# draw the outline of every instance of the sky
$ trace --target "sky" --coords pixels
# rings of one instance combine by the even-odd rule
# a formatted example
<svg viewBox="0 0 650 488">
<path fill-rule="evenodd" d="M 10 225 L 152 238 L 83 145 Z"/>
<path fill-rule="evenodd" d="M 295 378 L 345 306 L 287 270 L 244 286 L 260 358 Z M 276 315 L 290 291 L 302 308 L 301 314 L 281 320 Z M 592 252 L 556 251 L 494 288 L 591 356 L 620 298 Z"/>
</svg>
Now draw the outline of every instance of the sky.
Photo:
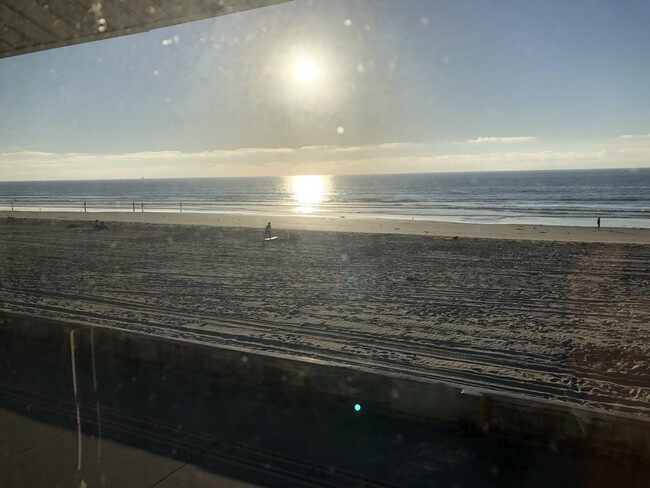
<svg viewBox="0 0 650 488">
<path fill-rule="evenodd" d="M 296 0 L 288 3 L 138 34 L 0 60 L 0 181 L 19 180 L 293 175 L 650 167 L 650 2 L 645 0 L 507 1 Z"/>
</svg>

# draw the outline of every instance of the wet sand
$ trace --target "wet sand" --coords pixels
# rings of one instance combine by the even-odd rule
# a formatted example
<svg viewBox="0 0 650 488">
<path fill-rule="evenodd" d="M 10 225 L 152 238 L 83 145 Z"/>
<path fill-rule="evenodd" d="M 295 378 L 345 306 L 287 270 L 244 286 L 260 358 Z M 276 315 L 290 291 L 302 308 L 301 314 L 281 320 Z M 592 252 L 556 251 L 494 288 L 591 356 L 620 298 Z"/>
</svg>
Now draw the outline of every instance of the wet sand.
<svg viewBox="0 0 650 488">
<path fill-rule="evenodd" d="M 93 221 L 146 223 L 196 225 L 241 228 L 264 229 L 267 222 L 271 219 L 273 227 L 283 231 L 292 231 L 303 230 L 385 234 L 474 237 L 479 238 L 552 241 L 565 242 L 631 243 L 638 244 L 650 244 L 650 229 L 620 228 L 608 228 L 605 221 L 600 230 L 588 227 L 556 226 L 513 224 L 475 224 L 380 218 L 353 218 L 342 216 L 326 217 L 315 215 L 276 216 L 270 217 L 248 214 L 175 213 L 137 212 L 20 212 L 0 211 L 0 218 L 13 217 L 36 219 L 50 219 L 76 221 Z"/>
<path fill-rule="evenodd" d="M 8 212 L 0 215 L 0 304 L 4 310 L 140 331 L 185 339 L 313 358 L 493 390 L 514 392 L 650 416 L 650 231 L 646 230 L 452 224 L 410 221 L 297 218 L 273 218 L 272 223 L 280 239 L 262 247 L 264 219 L 252 216 L 196 214 L 48 214 Z M 88 220 L 107 220 L 109 230 L 92 232 Z M 290 242 L 289 232 L 299 238 Z"/>
</svg>

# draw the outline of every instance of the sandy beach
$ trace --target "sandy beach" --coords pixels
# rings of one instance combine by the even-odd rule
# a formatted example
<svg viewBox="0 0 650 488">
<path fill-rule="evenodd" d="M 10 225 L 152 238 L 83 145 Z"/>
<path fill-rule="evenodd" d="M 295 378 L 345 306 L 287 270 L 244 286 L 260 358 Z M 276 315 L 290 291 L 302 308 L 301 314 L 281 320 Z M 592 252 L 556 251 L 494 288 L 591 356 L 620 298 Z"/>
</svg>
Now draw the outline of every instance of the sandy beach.
<svg viewBox="0 0 650 488">
<path fill-rule="evenodd" d="M 34 219 L 47 219 L 92 222 L 97 219 L 109 222 L 122 222 L 160 224 L 174 224 L 263 229 L 269 219 L 275 228 L 285 231 L 309 230 L 380 234 L 416 235 L 448 237 L 457 237 L 574 242 L 650 244 L 650 229 L 622 228 L 608 228 L 604 225 L 599 231 L 594 227 L 582 227 L 511 224 L 477 224 L 398 219 L 376 218 L 325 217 L 316 215 L 275 216 L 269 217 L 251 214 L 231 213 L 214 214 L 210 213 L 116 212 L 22 212 L 0 211 L 0 218 L 14 217 Z"/>
<path fill-rule="evenodd" d="M 380 219 L 319 218 L 315 216 L 272 218 L 278 241 L 261 246 L 265 217 L 231 214 L 73 213 L 5 212 L 0 214 L 0 304 L 4 310 L 140 331 L 191 340 L 313 358 L 493 390 L 513 392 L 650 416 L 650 230 L 458 224 Z M 109 230 L 92 231 L 89 220 L 106 220 Z"/>
</svg>

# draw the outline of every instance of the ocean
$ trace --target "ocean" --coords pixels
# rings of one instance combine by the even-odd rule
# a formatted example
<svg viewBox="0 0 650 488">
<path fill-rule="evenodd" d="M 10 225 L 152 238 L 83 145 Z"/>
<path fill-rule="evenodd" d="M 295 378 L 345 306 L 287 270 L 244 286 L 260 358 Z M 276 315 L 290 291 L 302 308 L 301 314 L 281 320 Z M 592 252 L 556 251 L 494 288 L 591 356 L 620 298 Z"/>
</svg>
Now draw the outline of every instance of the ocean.
<svg viewBox="0 0 650 488">
<path fill-rule="evenodd" d="M 0 210 L 31 210 L 52 211 L 84 211 L 84 201 L 88 212 L 106 211 L 209 212 L 253 213 L 268 216 L 299 214 L 310 215 L 387 218 L 477 223 L 506 223 L 593 226 L 597 217 L 601 217 L 603 226 L 650 228 L 650 168 L 642 169 L 453 173 L 404 174 L 394 175 L 320 176 L 115 180 L 24 182 L 0 182 Z"/>
</svg>

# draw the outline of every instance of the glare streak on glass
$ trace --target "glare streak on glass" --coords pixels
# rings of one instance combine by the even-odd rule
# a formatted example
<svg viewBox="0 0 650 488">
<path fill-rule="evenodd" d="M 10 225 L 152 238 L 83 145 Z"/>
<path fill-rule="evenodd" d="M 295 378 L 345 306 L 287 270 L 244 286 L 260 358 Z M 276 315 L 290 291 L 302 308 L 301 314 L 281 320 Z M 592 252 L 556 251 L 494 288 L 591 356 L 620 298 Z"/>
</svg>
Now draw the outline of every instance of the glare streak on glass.
<svg viewBox="0 0 650 488">
<path fill-rule="evenodd" d="M 96 404 L 96 413 L 98 434 L 97 453 L 97 462 L 100 463 L 101 461 L 101 443 L 102 439 L 101 430 L 101 423 L 99 403 L 97 381 L 96 362 L 95 355 L 94 334 L 94 330 L 91 329 L 90 334 L 91 353 L 92 363 L 93 385 L 94 392 Z"/>
<path fill-rule="evenodd" d="M 77 452 L 78 453 L 77 460 L 77 471 L 81 470 L 82 445 L 80 409 L 78 399 L 78 389 L 76 371 L 76 360 L 75 356 L 76 352 L 75 338 L 74 336 L 76 329 L 71 331 L 69 336 L 71 356 L 71 365 L 73 385 L 73 389 L 76 412 L 77 434 L 78 447 Z"/>
</svg>

